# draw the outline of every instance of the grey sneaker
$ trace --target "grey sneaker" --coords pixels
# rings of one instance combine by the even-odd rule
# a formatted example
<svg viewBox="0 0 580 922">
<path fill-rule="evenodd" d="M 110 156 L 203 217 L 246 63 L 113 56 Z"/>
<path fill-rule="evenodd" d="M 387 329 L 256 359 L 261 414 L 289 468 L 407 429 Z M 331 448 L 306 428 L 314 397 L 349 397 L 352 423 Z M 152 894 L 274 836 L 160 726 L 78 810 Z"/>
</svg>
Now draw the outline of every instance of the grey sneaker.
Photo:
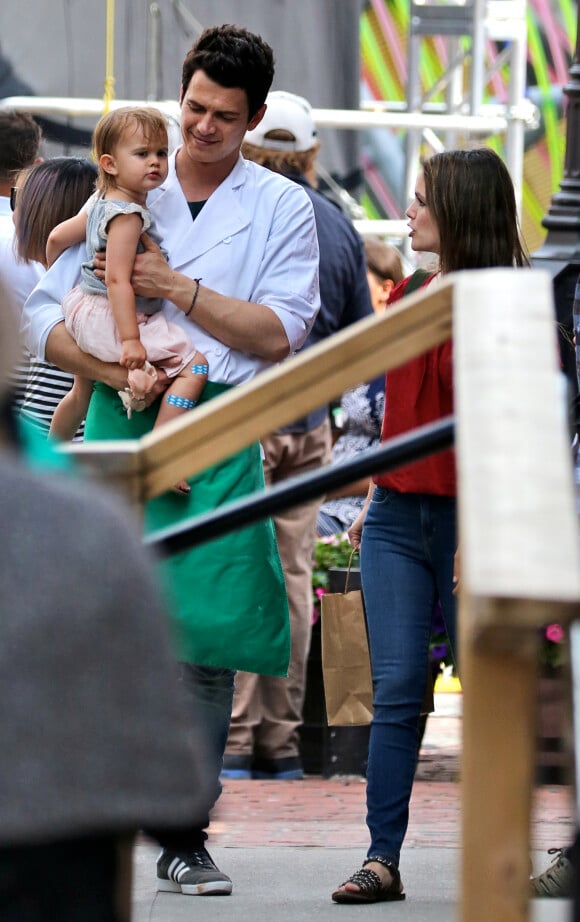
<svg viewBox="0 0 580 922">
<path fill-rule="evenodd" d="M 552 848 L 548 850 L 548 854 L 556 856 L 548 868 L 536 877 L 532 877 L 530 881 L 531 895 L 538 898 L 572 898 L 574 888 L 574 867 L 566 855 L 566 849 L 558 848 Z"/>
<path fill-rule="evenodd" d="M 161 852 L 157 862 L 157 887 L 158 891 L 180 892 L 187 895 L 229 895 L 232 891 L 232 881 L 218 869 L 205 848 L 197 850 L 181 855 L 165 850 Z"/>
</svg>

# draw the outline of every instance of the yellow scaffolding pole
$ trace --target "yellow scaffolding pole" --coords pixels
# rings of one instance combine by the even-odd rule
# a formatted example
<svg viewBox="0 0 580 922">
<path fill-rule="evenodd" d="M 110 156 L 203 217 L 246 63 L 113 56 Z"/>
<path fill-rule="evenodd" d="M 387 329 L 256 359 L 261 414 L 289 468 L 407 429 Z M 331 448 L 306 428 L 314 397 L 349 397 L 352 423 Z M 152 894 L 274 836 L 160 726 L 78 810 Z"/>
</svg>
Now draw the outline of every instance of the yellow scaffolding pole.
<svg viewBox="0 0 580 922">
<path fill-rule="evenodd" d="M 110 109 L 110 105 L 115 96 L 114 83 L 115 85 L 114 68 L 114 31 L 115 9 L 115 0 L 107 0 L 106 5 L 106 33 L 105 56 L 105 73 L 103 103 L 103 114 L 106 114 Z"/>
</svg>

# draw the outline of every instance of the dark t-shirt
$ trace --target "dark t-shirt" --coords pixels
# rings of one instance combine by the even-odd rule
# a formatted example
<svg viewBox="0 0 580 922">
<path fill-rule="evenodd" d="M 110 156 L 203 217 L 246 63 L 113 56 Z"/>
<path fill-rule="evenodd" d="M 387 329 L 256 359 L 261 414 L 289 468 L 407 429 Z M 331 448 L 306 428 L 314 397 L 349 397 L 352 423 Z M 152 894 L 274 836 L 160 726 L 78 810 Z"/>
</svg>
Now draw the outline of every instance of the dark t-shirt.
<svg viewBox="0 0 580 922">
<path fill-rule="evenodd" d="M 193 220 L 195 220 L 201 211 L 207 200 L 188 202 L 189 209 Z"/>
</svg>

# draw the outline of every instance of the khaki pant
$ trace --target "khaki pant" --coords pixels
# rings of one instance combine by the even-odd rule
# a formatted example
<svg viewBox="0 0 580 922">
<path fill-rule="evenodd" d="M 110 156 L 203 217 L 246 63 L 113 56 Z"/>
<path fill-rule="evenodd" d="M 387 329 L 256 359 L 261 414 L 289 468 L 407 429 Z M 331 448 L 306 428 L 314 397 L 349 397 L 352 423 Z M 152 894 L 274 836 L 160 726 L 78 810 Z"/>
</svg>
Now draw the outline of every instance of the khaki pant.
<svg viewBox="0 0 580 922">
<path fill-rule="evenodd" d="M 274 518 L 277 537 L 289 602 L 292 643 L 288 678 L 280 678 L 243 672 L 236 673 L 234 700 L 230 730 L 226 751 L 230 755 L 253 755 L 269 758 L 283 758 L 299 755 L 298 728 L 302 723 L 307 661 L 310 645 L 313 602 L 312 595 L 312 562 L 316 533 L 316 521 L 322 498 L 288 510 Z M 264 467 L 266 483 L 272 485 L 293 476 L 329 463 L 332 457 L 330 423 L 326 422 L 307 433 L 274 433 L 263 441 L 265 456 Z"/>
</svg>

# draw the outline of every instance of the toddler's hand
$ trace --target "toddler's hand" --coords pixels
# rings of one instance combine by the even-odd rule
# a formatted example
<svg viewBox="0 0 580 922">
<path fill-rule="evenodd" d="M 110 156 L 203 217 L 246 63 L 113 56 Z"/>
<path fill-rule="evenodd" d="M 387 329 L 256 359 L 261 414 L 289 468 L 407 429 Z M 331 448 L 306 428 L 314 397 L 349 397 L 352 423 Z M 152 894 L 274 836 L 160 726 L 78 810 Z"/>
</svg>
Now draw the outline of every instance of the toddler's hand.
<svg viewBox="0 0 580 922">
<path fill-rule="evenodd" d="M 123 340 L 120 362 L 122 366 L 130 370 L 142 367 L 147 359 L 147 353 L 140 340 L 141 339 L 129 339 L 124 341 Z"/>
</svg>

